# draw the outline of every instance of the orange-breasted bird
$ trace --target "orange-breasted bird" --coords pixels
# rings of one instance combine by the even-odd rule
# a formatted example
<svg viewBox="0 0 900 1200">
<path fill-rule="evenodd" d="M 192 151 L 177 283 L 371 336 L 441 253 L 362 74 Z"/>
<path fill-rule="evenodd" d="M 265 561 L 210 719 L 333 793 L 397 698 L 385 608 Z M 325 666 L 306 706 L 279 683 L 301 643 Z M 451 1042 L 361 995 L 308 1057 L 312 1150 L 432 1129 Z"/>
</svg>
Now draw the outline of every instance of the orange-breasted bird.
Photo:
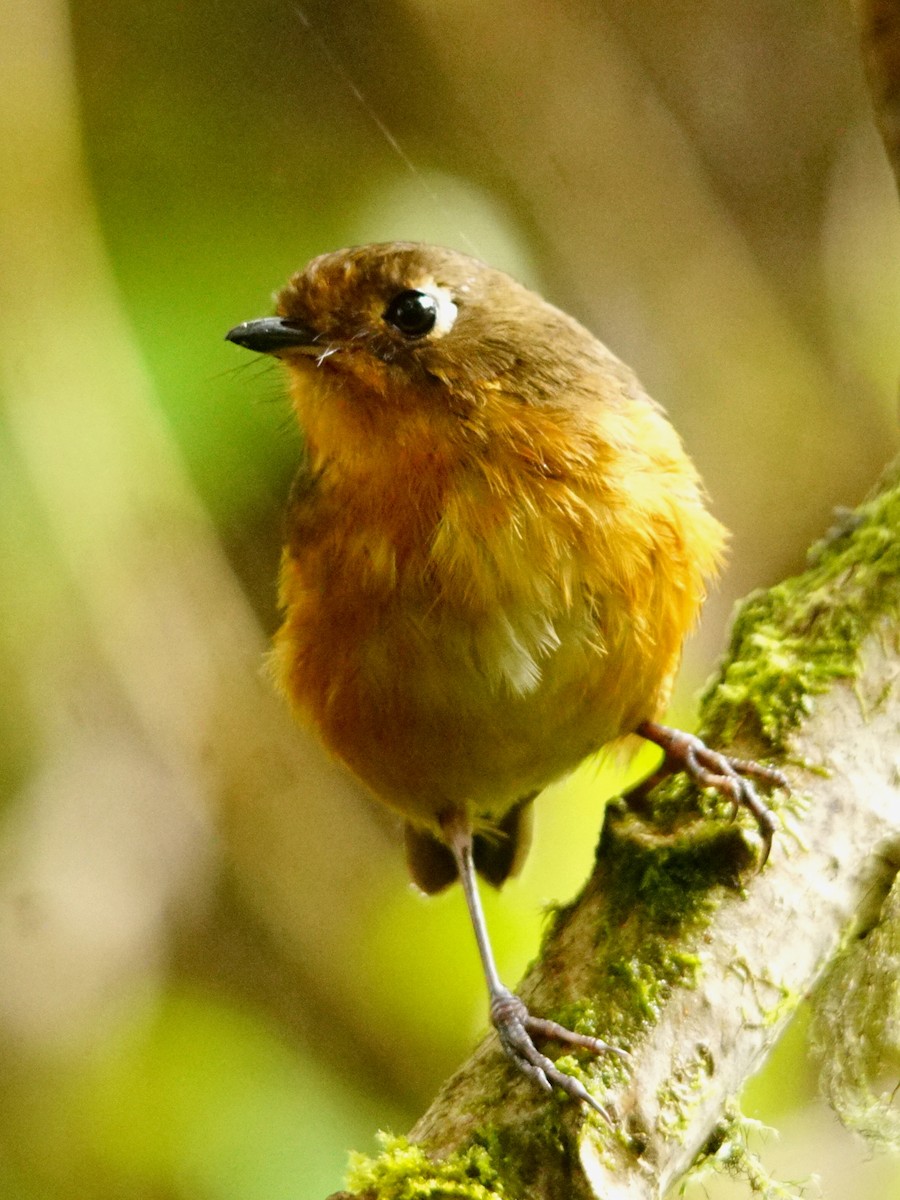
<svg viewBox="0 0 900 1200">
<path fill-rule="evenodd" d="M 684 641 L 721 561 L 725 532 L 706 507 L 702 484 L 673 427 L 628 368 L 580 324 L 505 274 L 461 253 L 417 243 L 386 243 L 324 254 L 292 277 L 277 299 L 277 315 L 246 322 L 227 333 L 231 342 L 282 360 L 306 452 L 290 498 L 280 591 L 284 620 L 274 642 L 274 673 L 297 714 L 379 799 L 403 816 L 410 873 L 426 893 L 462 881 L 486 978 L 491 1018 L 507 1054 L 521 1070 L 549 1092 L 554 1084 L 601 1110 L 583 1086 L 537 1049 L 534 1037 L 547 1037 L 598 1052 L 610 1046 L 534 1016 L 498 979 L 474 874 L 497 886 L 519 867 L 528 848 L 531 802 L 538 793 L 602 747 L 634 733 L 663 747 L 668 769 L 686 769 L 700 785 L 716 787 L 755 814 L 767 853 L 775 822 L 747 776 L 781 785 L 781 774 L 713 752 L 698 739 L 660 725 Z"/>
</svg>

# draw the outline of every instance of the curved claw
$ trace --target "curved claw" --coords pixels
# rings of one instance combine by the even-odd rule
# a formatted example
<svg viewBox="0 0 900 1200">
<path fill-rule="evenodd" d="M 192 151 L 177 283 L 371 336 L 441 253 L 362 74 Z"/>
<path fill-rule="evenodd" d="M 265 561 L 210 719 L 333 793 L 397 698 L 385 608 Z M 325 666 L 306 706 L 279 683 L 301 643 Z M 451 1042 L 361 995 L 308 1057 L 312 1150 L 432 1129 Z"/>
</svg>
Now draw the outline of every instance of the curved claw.
<svg viewBox="0 0 900 1200">
<path fill-rule="evenodd" d="M 626 1059 L 630 1058 L 628 1052 L 623 1049 L 611 1045 L 598 1038 L 578 1033 L 548 1019 L 535 1017 L 528 1013 L 524 1023 L 528 1032 L 575 1046 L 582 1047 L 596 1054 L 609 1052 Z"/>
<path fill-rule="evenodd" d="M 730 799 L 732 806 L 731 820 L 735 819 L 740 807 L 746 808 L 754 818 L 763 844 L 759 865 L 761 870 L 769 857 L 778 823 L 774 813 L 759 796 L 751 780 L 755 780 L 768 787 L 790 791 L 789 781 L 781 770 L 750 760 L 733 758 L 711 749 L 697 736 L 651 722 L 645 722 L 637 728 L 638 734 L 660 746 L 664 751 L 669 769 L 685 771 L 698 786 L 713 789 Z"/>
<path fill-rule="evenodd" d="M 777 768 L 751 760 L 728 757 L 727 761 L 735 772 L 742 776 L 754 779 L 766 786 L 783 790 L 790 794 L 791 790 L 790 783 L 784 772 Z"/>
<path fill-rule="evenodd" d="M 516 995 L 504 989 L 493 997 L 490 1010 L 491 1022 L 497 1030 L 503 1050 L 520 1071 L 550 1093 L 555 1085 L 570 1096 L 594 1109 L 611 1124 L 611 1116 L 591 1095 L 577 1078 L 559 1069 L 553 1061 L 539 1051 L 532 1040 L 532 1035 L 549 1037 L 568 1044 L 585 1048 L 594 1053 L 612 1052 L 628 1058 L 627 1053 L 609 1045 L 600 1039 L 577 1033 L 555 1022 L 532 1016 L 523 1001 Z"/>
</svg>

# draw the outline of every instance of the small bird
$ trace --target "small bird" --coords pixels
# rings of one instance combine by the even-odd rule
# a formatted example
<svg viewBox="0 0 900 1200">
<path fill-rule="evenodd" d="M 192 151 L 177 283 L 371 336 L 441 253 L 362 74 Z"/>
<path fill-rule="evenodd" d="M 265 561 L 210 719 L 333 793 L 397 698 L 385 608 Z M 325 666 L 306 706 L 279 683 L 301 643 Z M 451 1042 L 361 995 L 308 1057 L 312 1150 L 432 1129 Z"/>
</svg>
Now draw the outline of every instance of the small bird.
<svg viewBox="0 0 900 1200">
<path fill-rule="evenodd" d="M 699 477 L 670 423 L 630 370 L 578 322 L 498 270 L 453 250 L 399 241 L 325 253 L 292 277 L 277 298 L 277 315 L 244 322 L 225 335 L 234 344 L 281 359 L 306 448 L 289 500 L 280 587 L 283 620 L 272 653 L 275 676 L 296 713 L 375 796 L 404 818 L 406 853 L 413 880 L 428 894 L 462 882 L 489 992 L 490 1015 L 504 1050 L 518 1068 L 548 1092 L 554 1085 L 603 1112 L 589 1092 L 537 1048 L 534 1038 L 549 1038 L 596 1053 L 615 1048 L 533 1015 L 498 977 L 474 874 L 497 887 L 519 868 L 528 849 L 532 799 L 601 748 L 634 733 L 662 747 L 665 771 L 686 770 L 700 786 L 716 788 L 756 817 L 767 856 L 775 824 L 750 779 L 782 787 L 780 772 L 715 753 L 696 737 L 660 725 L 686 636 L 721 562 L 726 531 L 708 511 Z"/>
</svg>

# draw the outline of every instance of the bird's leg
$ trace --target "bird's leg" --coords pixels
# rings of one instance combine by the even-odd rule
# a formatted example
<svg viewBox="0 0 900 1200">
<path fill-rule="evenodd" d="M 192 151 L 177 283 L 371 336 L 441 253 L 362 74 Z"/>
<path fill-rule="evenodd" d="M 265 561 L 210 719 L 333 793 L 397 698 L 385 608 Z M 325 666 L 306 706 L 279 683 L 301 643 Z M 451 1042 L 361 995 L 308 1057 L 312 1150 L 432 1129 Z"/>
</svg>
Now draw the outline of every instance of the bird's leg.
<svg viewBox="0 0 900 1200">
<path fill-rule="evenodd" d="M 519 1070 L 549 1093 L 555 1084 L 572 1097 L 587 1104 L 609 1120 L 609 1115 L 576 1078 L 558 1069 L 554 1063 L 536 1048 L 532 1036 L 549 1038 L 596 1053 L 611 1052 L 627 1057 L 627 1053 L 596 1038 L 576 1033 L 552 1021 L 532 1016 L 524 1002 L 501 983 L 495 962 L 476 880 L 472 852 L 472 833 L 467 821 L 460 815 L 454 814 L 442 822 L 444 836 L 455 860 L 478 947 L 489 994 L 491 1021 L 497 1031 L 503 1049 Z"/>
<path fill-rule="evenodd" d="M 788 780 L 781 771 L 750 760 L 737 759 L 708 748 L 699 737 L 649 721 L 644 721 L 634 730 L 638 735 L 662 748 L 666 757 L 663 764 L 644 784 L 638 784 L 638 798 L 662 777 L 679 770 L 685 771 L 698 786 L 716 790 L 730 799 L 734 815 L 742 805 L 753 815 L 763 841 L 762 866 L 768 858 L 777 824 L 774 813 L 759 796 L 751 781 L 755 780 L 766 786 L 789 790 Z"/>
</svg>

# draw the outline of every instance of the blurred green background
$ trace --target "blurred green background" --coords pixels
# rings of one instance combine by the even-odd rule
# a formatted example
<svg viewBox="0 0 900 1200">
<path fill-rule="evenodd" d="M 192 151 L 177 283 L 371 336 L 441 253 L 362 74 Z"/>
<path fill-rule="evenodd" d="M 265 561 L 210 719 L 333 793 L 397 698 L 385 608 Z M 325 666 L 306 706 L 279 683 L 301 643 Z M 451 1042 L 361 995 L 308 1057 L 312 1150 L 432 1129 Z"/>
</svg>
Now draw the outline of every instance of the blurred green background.
<svg viewBox="0 0 900 1200">
<path fill-rule="evenodd" d="M 405 1130 L 485 1027 L 483 986 L 459 894 L 424 901 L 407 887 L 395 826 L 290 723 L 262 673 L 265 640 L 274 628 L 280 514 L 298 448 L 276 368 L 222 342 L 230 325 L 270 311 L 272 290 L 313 254 L 354 242 L 402 237 L 453 243 L 507 268 L 582 319 L 628 361 L 672 414 L 734 535 L 730 568 L 687 652 L 675 717 L 690 722 L 693 696 L 721 647 L 733 599 L 802 566 L 805 546 L 829 524 L 832 506 L 856 502 L 897 447 L 900 210 L 867 109 L 849 4 L 834 2 L 496 0 L 217 3 L 0 0 L 0 388 L 0 672 L 0 1196 L 26 1200 L 306 1200 L 339 1187 L 349 1148 L 371 1149 L 377 1127 Z M 486 902 L 503 969 L 513 982 L 536 949 L 543 905 L 571 897 L 587 873 L 605 798 L 625 777 L 614 764 L 587 767 L 539 802 L 537 846 L 522 878 Z M 820 1173 L 826 1197 L 896 1197 L 897 1165 L 868 1157 L 817 1100 L 796 1028 L 746 1096 L 747 1110 L 784 1131 L 762 1154 L 784 1178 Z"/>
</svg>

